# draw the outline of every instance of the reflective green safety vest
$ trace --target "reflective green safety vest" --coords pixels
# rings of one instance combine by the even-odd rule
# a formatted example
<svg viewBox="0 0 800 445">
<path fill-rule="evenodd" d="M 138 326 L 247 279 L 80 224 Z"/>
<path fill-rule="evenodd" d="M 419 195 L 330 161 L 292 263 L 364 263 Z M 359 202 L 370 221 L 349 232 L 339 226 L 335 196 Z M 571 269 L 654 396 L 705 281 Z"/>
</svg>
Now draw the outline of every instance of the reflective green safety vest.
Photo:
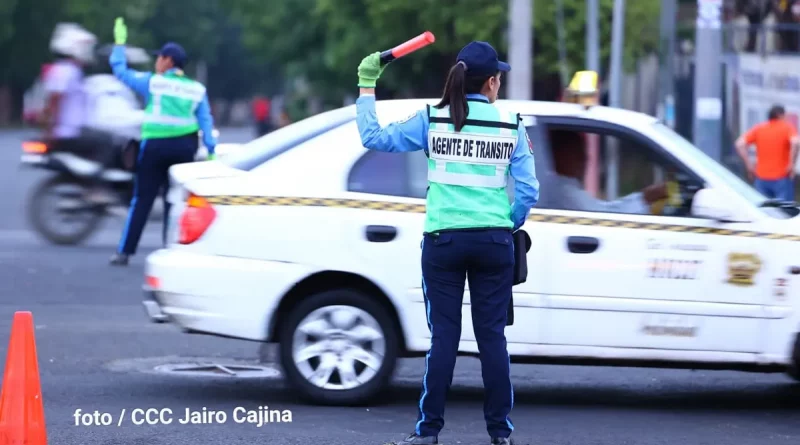
<svg viewBox="0 0 800 445">
<path fill-rule="evenodd" d="M 175 137 L 191 134 L 199 131 L 199 126 L 195 115 L 195 111 L 206 95 L 206 89 L 204 85 L 186 77 L 180 72 L 170 72 L 163 74 L 154 74 L 151 78 L 149 85 L 150 98 L 145 110 L 145 116 L 142 128 L 142 139 L 153 139 Z"/>
<path fill-rule="evenodd" d="M 489 228 L 514 228 L 510 217 L 511 207 L 506 189 L 511 158 L 517 144 L 519 116 L 501 111 L 492 104 L 479 101 L 468 101 L 469 109 L 466 124 L 460 132 L 456 132 L 451 120 L 448 107 L 441 109 L 427 107 L 430 122 L 428 138 L 428 186 L 425 231 L 430 233 L 450 229 Z"/>
</svg>

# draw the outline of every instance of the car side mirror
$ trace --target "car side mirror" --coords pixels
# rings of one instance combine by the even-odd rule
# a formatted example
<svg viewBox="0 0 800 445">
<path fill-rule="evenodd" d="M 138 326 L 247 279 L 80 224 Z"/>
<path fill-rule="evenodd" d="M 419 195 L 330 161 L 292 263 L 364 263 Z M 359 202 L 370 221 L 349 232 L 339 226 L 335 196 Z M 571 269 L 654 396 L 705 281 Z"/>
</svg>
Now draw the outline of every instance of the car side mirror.
<svg viewBox="0 0 800 445">
<path fill-rule="evenodd" d="M 737 222 L 749 222 L 749 219 L 743 218 L 740 212 L 736 211 L 729 203 L 724 195 L 719 190 L 712 188 L 703 188 L 695 193 L 692 202 L 691 212 L 693 216 L 724 222 L 732 223 Z"/>
</svg>

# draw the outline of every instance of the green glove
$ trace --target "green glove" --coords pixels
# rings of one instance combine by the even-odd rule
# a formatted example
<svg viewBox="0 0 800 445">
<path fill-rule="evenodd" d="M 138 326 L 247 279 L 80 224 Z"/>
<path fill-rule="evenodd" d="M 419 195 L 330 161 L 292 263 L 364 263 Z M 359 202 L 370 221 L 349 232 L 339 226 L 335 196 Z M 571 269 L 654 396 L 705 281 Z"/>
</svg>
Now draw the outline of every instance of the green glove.
<svg viewBox="0 0 800 445">
<path fill-rule="evenodd" d="M 362 60 L 358 67 L 358 73 L 359 81 L 358 86 L 361 88 L 375 88 L 377 79 L 379 78 L 386 66 L 381 66 L 380 57 L 380 52 L 376 52 L 369 55 Z"/>
<path fill-rule="evenodd" d="M 207 155 L 207 160 L 211 161 L 212 160 L 216 160 L 217 158 L 216 154 L 212 154 L 214 153 Z"/>
<path fill-rule="evenodd" d="M 114 31 L 114 37 L 116 45 L 125 45 L 127 40 L 127 28 L 122 17 L 118 17 L 115 22 Z"/>
</svg>

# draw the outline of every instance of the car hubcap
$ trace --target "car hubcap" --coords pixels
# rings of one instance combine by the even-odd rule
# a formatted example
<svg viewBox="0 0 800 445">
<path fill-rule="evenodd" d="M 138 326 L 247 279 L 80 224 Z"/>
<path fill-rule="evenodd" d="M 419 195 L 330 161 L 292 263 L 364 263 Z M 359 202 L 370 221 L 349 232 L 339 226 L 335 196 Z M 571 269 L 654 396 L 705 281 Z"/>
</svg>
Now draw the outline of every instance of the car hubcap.
<svg viewBox="0 0 800 445">
<path fill-rule="evenodd" d="M 320 388 L 331 390 L 345 390 L 355 388 L 366 383 L 376 375 L 383 362 L 386 344 L 383 331 L 375 318 L 361 309 L 350 306 L 327 306 L 313 311 L 302 320 L 295 331 L 292 351 L 294 363 L 301 374 L 307 381 Z"/>
</svg>

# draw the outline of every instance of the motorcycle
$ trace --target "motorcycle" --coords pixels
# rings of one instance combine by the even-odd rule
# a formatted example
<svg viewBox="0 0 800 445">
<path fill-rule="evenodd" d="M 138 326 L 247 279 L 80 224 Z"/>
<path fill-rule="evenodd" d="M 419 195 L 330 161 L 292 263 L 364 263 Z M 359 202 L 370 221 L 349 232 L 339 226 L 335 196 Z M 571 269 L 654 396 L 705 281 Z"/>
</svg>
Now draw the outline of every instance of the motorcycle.
<svg viewBox="0 0 800 445">
<path fill-rule="evenodd" d="M 99 135 L 96 144 L 107 144 L 119 154 L 111 167 L 103 169 L 99 177 L 114 199 L 97 203 L 89 198 L 93 185 L 91 179 L 102 167 L 101 163 L 74 153 L 53 150 L 45 140 L 29 140 L 22 143 L 21 165 L 25 167 L 48 170 L 54 174 L 45 178 L 36 185 L 28 198 L 27 215 L 29 222 L 36 232 L 49 242 L 60 245 L 76 245 L 82 243 L 95 232 L 105 217 L 126 215 L 133 193 L 134 174 L 140 143 L 139 138 L 144 112 L 141 104 L 133 93 L 112 75 L 101 74 L 87 77 L 85 85 L 91 112 L 88 127 Z M 195 160 L 205 160 L 208 152 L 202 145 Z M 215 137 L 220 133 L 214 129 Z"/>
<path fill-rule="evenodd" d="M 23 142 L 21 161 L 23 166 L 51 171 L 53 174 L 39 182 L 28 197 L 27 212 L 28 221 L 37 233 L 50 242 L 59 245 L 76 245 L 83 242 L 96 231 L 103 219 L 108 216 L 117 217 L 126 215 L 133 195 L 134 172 L 138 150 L 138 140 L 117 139 L 110 142 L 121 153 L 114 165 L 101 171 L 100 177 L 106 190 L 111 193 L 114 199 L 101 202 L 95 202 L 89 198 L 94 183 L 89 179 L 102 167 L 99 162 L 68 152 L 52 151 L 46 142 L 33 140 Z M 197 160 L 205 160 L 205 154 L 203 149 L 198 154 Z"/>
<path fill-rule="evenodd" d="M 101 167 L 101 163 L 67 152 L 52 152 L 46 142 L 38 141 L 25 141 L 22 145 L 23 152 L 20 162 L 25 166 L 48 170 L 56 173 L 45 178 L 36 185 L 28 198 L 27 211 L 28 221 L 36 232 L 51 243 L 62 245 L 75 245 L 81 243 L 94 233 L 105 216 L 119 215 L 125 211 L 124 206 L 132 199 L 134 175 L 132 169 L 121 166 L 104 170 L 100 176 L 107 190 L 114 195 L 114 199 L 100 203 L 95 203 L 88 199 L 93 184 L 88 178 Z"/>
</svg>

